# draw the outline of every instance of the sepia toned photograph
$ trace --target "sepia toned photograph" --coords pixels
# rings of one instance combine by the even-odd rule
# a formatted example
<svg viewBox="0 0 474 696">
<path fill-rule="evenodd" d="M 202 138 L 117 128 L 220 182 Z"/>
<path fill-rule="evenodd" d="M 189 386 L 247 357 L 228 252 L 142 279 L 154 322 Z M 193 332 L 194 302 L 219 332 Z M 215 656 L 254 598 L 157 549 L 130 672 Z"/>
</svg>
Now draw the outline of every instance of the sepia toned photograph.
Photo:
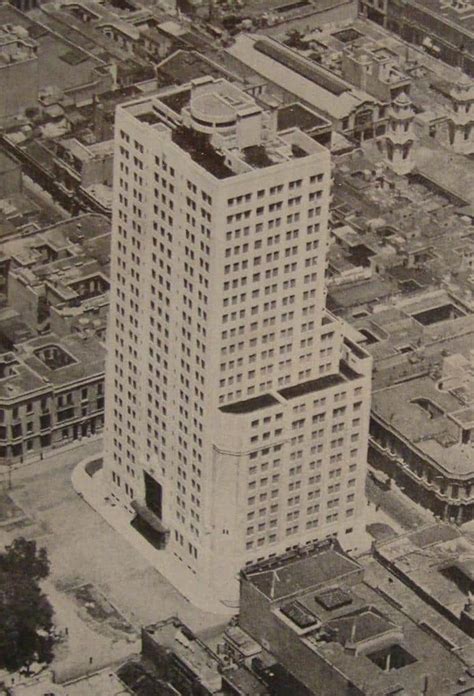
<svg viewBox="0 0 474 696">
<path fill-rule="evenodd" d="M 474 696 L 474 0 L 0 0 L 0 696 Z"/>
</svg>

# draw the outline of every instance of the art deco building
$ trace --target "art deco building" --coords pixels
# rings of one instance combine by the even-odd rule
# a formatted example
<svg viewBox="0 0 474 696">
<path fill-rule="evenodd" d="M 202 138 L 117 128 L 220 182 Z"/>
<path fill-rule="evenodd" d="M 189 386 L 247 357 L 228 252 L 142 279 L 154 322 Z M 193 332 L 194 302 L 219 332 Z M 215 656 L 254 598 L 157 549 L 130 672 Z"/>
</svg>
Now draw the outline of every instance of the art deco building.
<svg viewBox="0 0 474 696">
<path fill-rule="evenodd" d="M 119 107 L 116 122 L 111 308 L 108 343 L 105 475 L 112 495 L 138 514 L 134 523 L 171 559 L 181 580 L 185 574 L 226 602 L 238 596 L 237 572 L 243 565 L 335 533 L 352 547 L 363 523 L 370 389 L 371 358 L 346 334 L 349 330 L 325 310 L 325 277 L 331 173 L 330 152 L 297 129 L 277 132 L 276 113 L 265 112 L 252 98 L 225 80 L 202 79 Z"/>
</svg>

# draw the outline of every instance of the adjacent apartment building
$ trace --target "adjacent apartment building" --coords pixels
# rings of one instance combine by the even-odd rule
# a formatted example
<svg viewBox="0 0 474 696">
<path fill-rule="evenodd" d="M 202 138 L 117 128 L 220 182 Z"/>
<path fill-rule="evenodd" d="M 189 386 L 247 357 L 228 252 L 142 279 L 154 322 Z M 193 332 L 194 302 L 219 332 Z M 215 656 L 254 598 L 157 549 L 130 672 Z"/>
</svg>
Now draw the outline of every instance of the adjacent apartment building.
<svg viewBox="0 0 474 696">
<path fill-rule="evenodd" d="M 224 79 L 202 78 L 119 107 L 116 120 L 111 290 L 106 377 L 105 479 L 112 495 L 137 515 L 134 524 L 159 548 L 174 558 L 179 575 L 186 573 L 226 603 L 238 599 L 238 568 L 327 536 L 338 535 L 344 545 L 353 547 L 364 520 L 371 358 L 350 336 L 351 329 L 334 318 L 325 308 L 325 277 L 331 173 L 330 152 L 296 128 L 278 131 L 276 113 L 265 112 L 254 99 Z"/>
</svg>

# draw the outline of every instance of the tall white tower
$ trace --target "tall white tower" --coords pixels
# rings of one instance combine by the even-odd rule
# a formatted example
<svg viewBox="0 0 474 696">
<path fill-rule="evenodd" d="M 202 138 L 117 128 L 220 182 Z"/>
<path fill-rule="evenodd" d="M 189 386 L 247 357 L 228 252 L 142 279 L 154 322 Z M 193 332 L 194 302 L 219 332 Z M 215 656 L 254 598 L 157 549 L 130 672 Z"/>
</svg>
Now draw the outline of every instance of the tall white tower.
<svg viewBox="0 0 474 696">
<path fill-rule="evenodd" d="M 394 99 L 389 110 L 389 123 L 385 137 L 386 159 L 388 165 L 397 175 L 406 175 L 414 168 L 413 151 L 413 147 L 415 138 L 413 127 L 414 113 L 411 101 L 407 94 L 402 92 Z"/>
<path fill-rule="evenodd" d="M 244 564 L 335 533 L 353 547 L 364 522 L 371 359 L 347 334 L 348 329 L 325 310 L 325 275 L 331 171 L 329 151 L 296 129 L 277 133 L 275 115 L 263 111 L 252 98 L 224 80 L 203 78 L 153 97 L 142 98 L 118 108 L 116 123 L 111 307 L 108 340 L 105 476 L 113 496 L 137 515 L 134 523 L 170 562 L 170 577 L 181 589 L 187 577 L 189 594 L 200 589 L 230 603 L 238 597 L 237 573 Z"/>
<path fill-rule="evenodd" d="M 474 152 L 474 81 L 462 71 L 458 79 L 450 89 L 451 107 L 448 118 L 449 136 L 449 142 L 455 152 L 468 155 Z"/>
</svg>

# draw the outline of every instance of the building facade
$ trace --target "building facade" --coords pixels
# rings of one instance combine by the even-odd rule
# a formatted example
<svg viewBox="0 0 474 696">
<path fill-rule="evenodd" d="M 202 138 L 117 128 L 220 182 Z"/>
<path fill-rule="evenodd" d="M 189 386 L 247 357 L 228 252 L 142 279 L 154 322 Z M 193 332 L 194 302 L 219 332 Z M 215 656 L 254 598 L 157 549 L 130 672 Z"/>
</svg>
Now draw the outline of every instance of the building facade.
<svg viewBox="0 0 474 696">
<path fill-rule="evenodd" d="M 429 599 L 429 586 L 443 589 L 444 605 L 454 582 L 440 582 L 436 576 L 444 571 L 449 557 L 452 564 L 454 536 L 447 524 L 441 533 L 431 527 L 418 530 L 408 539 L 400 537 L 377 550 L 377 558 L 381 563 L 366 561 L 362 565 L 343 552 L 335 540 L 327 540 L 301 551 L 250 566 L 242 572 L 239 627 L 256 641 L 312 693 L 324 696 L 414 696 L 433 693 L 440 696 L 460 696 L 469 694 L 474 685 L 469 654 L 471 639 L 437 610 L 436 602 Z M 413 576 L 418 570 L 418 579 L 426 582 L 424 594 L 414 587 Z M 432 553 L 432 544 L 445 536 L 444 551 Z M 420 564 L 425 564 L 424 575 L 419 570 Z M 454 640 L 459 650 L 450 649 Z M 280 692 L 294 694 L 294 690 Z"/>
<path fill-rule="evenodd" d="M 152 527 L 154 544 L 174 556 L 182 573 L 188 572 L 223 601 L 234 602 L 238 595 L 237 571 L 245 564 L 334 533 L 352 545 L 363 521 L 370 389 L 371 358 L 351 340 L 348 330 L 325 309 L 325 277 L 331 168 L 329 151 L 297 129 L 277 130 L 275 114 L 264 112 L 250 96 L 226 81 L 203 78 L 117 109 L 111 303 L 106 376 L 107 395 L 104 474 L 112 495 L 137 512 L 141 529 Z"/>
<path fill-rule="evenodd" d="M 472 520 L 474 513 L 473 476 L 474 430 L 473 407 L 474 399 L 474 356 L 466 357 L 459 354 L 445 357 L 439 374 L 425 374 L 376 391 L 373 395 L 369 460 L 372 465 L 390 476 L 408 495 L 441 518 L 460 524 Z"/>
<path fill-rule="evenodd" d="M 104 369 L 105 351 L 102 345 L 94 338 L 65 337 L 60 340 L 54 333 L 29 340 L 16 347 L 15 352 L 3 353 L 0 357 L 0 481 L 4 483 L 11 466 L 46 456 L 51 450 L 100 432 L 103 427 L 104 403 Z"/>
</svg>

